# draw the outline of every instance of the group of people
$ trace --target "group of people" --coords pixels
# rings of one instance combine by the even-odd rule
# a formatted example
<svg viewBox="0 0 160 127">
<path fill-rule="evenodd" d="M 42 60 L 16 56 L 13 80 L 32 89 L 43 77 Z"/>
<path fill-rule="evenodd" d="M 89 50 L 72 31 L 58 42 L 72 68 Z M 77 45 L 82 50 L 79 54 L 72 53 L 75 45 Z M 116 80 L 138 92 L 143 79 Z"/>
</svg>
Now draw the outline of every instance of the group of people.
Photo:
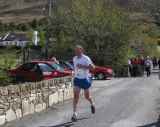
<svg viewBox="0 0 160 127">
<path fill-rule="evenodd" d="M 160 70 L 160 57 L 159 59 L 155 57 L 152 58 L 148 56 L 146 58 L 142 57 L 138 57 L 134 58 L 128 60 L 129 71 L 129 75 L 132 77 L 134 77 L 143 76 L 145 73 L 146 72 L 148 78 L 151 74 L 151 69 L 154 68 L 158 67 Z"/>
<path fill-rule="evenodd" d="M 159 71 L 160 69 L 160 58 L 154 57 L 152 58 L 153 68 L 156 68 L 158 65 Z"/>
</svg>

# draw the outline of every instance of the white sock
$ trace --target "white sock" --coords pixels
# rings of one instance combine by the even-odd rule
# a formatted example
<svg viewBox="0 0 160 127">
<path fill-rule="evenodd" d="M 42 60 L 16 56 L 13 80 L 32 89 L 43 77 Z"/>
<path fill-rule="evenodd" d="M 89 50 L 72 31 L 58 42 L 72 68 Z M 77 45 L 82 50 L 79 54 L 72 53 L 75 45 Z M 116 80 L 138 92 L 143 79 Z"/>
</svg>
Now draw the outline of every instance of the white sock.
<svg viewBox="0 0 160 127">
<path fill-rule="evenodd" d="M 77 112 L 74 112 L 73 115 L 77 116 L 78 115 Z"/>
</svg>

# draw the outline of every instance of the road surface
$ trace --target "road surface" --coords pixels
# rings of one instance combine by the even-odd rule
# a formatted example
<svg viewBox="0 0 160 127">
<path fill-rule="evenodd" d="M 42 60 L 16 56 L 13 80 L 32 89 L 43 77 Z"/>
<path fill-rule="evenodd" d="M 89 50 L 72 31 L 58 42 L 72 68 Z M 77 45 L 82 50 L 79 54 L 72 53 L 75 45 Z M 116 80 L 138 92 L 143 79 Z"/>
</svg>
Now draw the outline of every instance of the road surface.
<svg viewBox="0 0 160 127">
<path fill-rule="evenodd" d="M 48 110 L 42 113 L 37 114 L 26 117 L 19 121 L 15 121 L 11 123 L 5 125 L 4 127 L 159 127 L 157 120 L 159 115 L 160 101 L 160 81 L 157 75 L 153 75 L 149 78 L 144 77 L 142 78 L 127 78 L 115 79 L 107 81 L 95 81 L 92 89 L 92 93 L 95 100 L 96 108 L 96 114 L 94 115 L 91 114 L 89 104 L 85 101 L 83 96 L 81 99 L 79 107 L 79 121 L 75 123 L 71 123 L 70 120 L 72 113 L 72 102 L 70 101 L 65 102 L 65 104 L 59 104 Z"/>
</svg>

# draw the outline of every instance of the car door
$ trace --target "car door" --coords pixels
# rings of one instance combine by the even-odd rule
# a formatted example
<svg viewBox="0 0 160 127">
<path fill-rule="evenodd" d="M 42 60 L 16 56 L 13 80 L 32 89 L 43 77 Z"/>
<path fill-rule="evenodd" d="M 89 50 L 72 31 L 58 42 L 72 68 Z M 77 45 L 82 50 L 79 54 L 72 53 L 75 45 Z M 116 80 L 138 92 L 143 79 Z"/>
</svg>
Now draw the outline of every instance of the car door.
<svg viewBox="0 0 160 127">
<path fill-rule="evenodd" d="M 35 70 L 36 70 L 35 67 L 36 69 L 36 64 L 34 63 L 27 63 L 23 65 L 22 65 L 19 70 L 17 74 L 18 77 L 20 81 L 37 81 L 38 74 L 37 73 Z"/>
<path fill-rule="evenodd" d="M 54 72 L 56 71 L 47 64 L 43 63 L 39 63 L 38 65 L 42 73 L 44 81 L 45 80 L 46 80 L 54 78 Z"/>
<path fill-rule="evenodd" d="M 49 65 L 56 71 L 54 72 L 55 73 L 55 77 L 64 77 L 64 76 L 69 76 L 69 75 L 72 75 L 72 72 L 68 70 L 66 70 L 58 64 L 60 64 L 53 63 Z M 56 74 L 57 73 L 57 74 Z M 57 76 L 56 76 L 57 75 Z"/>
</svg>

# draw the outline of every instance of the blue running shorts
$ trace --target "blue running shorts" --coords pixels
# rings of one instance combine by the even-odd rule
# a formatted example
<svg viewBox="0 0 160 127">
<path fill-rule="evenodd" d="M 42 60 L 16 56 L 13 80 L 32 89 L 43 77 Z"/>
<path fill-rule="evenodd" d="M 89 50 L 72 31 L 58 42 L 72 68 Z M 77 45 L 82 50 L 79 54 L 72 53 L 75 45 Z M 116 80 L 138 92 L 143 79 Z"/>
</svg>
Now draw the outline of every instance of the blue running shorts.
<svg viewBox="0 0 160 127">
<path fill-rule="evenodd" d="M 86 90 L 90 88 L 92 84 L 92 78 L 86 79 L 84 79 L 74 78 L 74 86 L 79 88 L 82 89 Z"/>
</svg>

